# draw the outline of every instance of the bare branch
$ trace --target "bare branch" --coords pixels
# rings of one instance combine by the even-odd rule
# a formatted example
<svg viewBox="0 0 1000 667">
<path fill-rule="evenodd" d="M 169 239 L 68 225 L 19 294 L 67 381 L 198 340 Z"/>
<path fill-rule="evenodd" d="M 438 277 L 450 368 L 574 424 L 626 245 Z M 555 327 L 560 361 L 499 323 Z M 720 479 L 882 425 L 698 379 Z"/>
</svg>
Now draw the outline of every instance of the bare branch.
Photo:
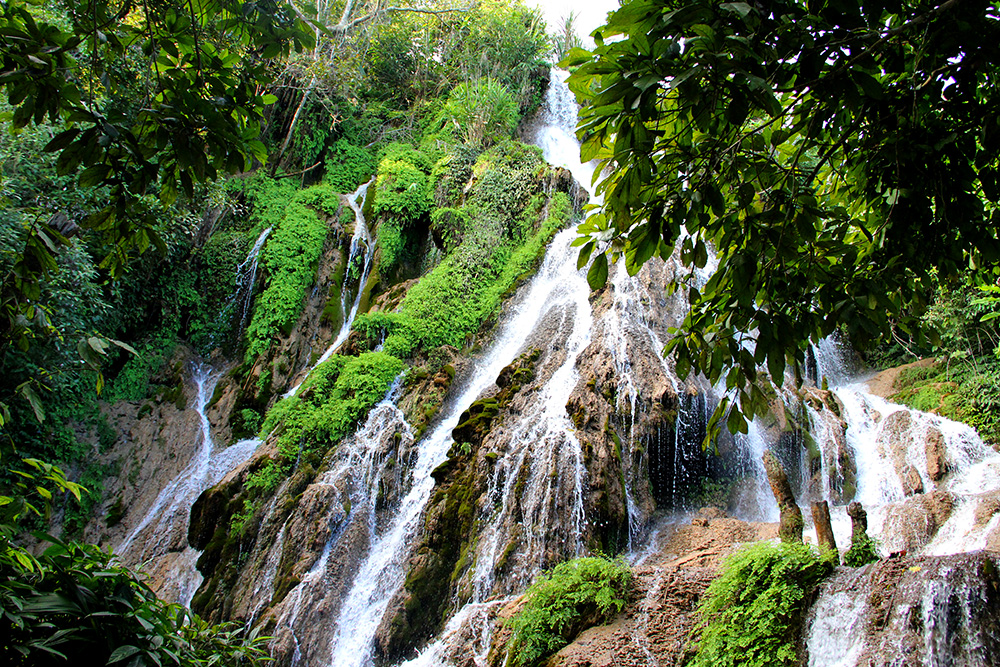
<svg viewBox="0 0 1000 667">
<path fill-rule="evenodd" d="M 388 7 L 354 19 L 347 22 L 348 13 L 353 4 L 353 0 L 349 0 L 346 7 L 340 23 L 330 27 L 330 31 L 335 34 L 342 34 L 380 15 L 391 13 L 414 13 L 432 15 L 436 15 L 457 12 L 467 12 L 472 10 L 474 5 L 470 3 L 469 7 L 434 10 L 416 8 L 396 7 Z"/>
</svg>

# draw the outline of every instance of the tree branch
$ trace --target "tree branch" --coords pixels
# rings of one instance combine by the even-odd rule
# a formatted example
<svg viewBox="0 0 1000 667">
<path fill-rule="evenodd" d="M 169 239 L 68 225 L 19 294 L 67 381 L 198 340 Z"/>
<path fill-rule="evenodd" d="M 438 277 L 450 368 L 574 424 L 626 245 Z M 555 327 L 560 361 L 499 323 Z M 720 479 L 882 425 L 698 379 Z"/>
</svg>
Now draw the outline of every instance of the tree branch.
<svg viewBox="0 0 1000 667">
<path fill-rule="evenodd" d="M 380 15 L 390 13 L 414 13 L 432 15 L 436 15 L 455 12 L 467 12 L 472 10 L 473 6 L 471 3 L 468 7 L 436 10 L 414 8 L 396 7 L 388 7 L 384 9 L 375 11 L 367 15 L 348 21 L 348 13 L 353 4 L 353 0 L 349 0 L 346 7 L 340 22 L 336 25 L 331 27 L 330 31 L 335 34 L 342 34 Z"/>
</svg>

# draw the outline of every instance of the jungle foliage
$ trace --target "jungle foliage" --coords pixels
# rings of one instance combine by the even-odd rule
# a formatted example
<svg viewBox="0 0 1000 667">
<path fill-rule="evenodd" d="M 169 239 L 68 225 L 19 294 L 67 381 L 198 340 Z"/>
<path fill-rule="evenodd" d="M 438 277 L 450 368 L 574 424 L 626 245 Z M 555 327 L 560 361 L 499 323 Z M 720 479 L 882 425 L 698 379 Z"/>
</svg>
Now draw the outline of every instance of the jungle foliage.
<svg viewBox="0 0 1000 667">
<path fill-rule="evenodd" d="M 573 50 L 565 62 L 575 68 L 569 83 L 584 106 L 579 129 L 585 159 L 598 158 L 607 176 L 597 186 L 605 201 L 582 229 L 581 262 L 594 258 L 589 277 L 595 287 L 607 281 L 608 263 L 622 256 L 631 273 L 656 254 L 667 256 L 678 242 L 690 276 L 675 286 L 686 291 L 692 308 L 665 351 L 674 355 L 679 373 L 701 371 L 714 383 L 724 381 L 729 392 L 712 418 L 715 425 L 725 418 L 731 431 L 747 431 L 747 418 L 768 410 L 758 366 L 766 365 L 771 377 L 781 378 L 789 367 L 799 379 L 806 347 L 840 328 L 857 349 L 869 348 L 896 330 L 920 342 L 930 332 L 920 317 L 936 284 L 972 267 L 991 272 L 1000 258 L 996 207 L 999 131 L 996 123 L 1000 25 L 993 3 L 983 1 L 815 2 L 788 0 L 767 4 L 672 0 L 635 0 L 625 3 L 596 34 L 595 51 Z M 704 284 L 695 278 L 710 262 L 719 266 Z"/>
<path fill-rule="evenodd" d="M 284 2 L 227 0 L 188 4 L 149 0 L 139 3 L 7 3 L 0 12 L 0 84 L 8 98 L 0 116 L 0 264 L 2 275 L 0 422 L 4 522 L 10 510 L 41 490 L 18 486 L 39 464 L 58 479 L 57 461 L 89 488 L 67 482 L 50 491 L 63 531 L 42 556 L 32 557 L 21 547 L 30 529 L 46 526 L 51 515 L 42 510 L 3 524 L 3 651 L 17 664 L 60 664 L 84 651 L 101 664 L 255 664 L 262 641 L 227 627 L 210 627 L 176 607 L 165 605 L 105 551 L 71 542 L 101 503 L 104 479 L 122 472 L 100 462 L 118 436 L 101 411 L 100 399 L 138 403 L 140 419 L 154 403 L 184 405 L 185 368 L 176 360 L 193 354 L 244 360 L 233 376 L 243 382 L 258 362 L 265 368 L 257 385 L 269 380 L 272 350 L 300 315 L 321 253 L 342 217 L 340 196 L 379 174 L 382 196 L 370 198 L 387 234 L 397 228 L 396 256 L 383 247 L 387 274 L 414 254 L 414 240 L 427 236 L 434 208 L 449 202 L 469 222 L 483 206 L 463 207 L 462 190 L 483 147 L 507 143 L 514 123 L 540 102 L 547 71 L 548 39 L 538 13 L 519 4 L 488 0 L 456 10 L 431 4 L 432 14 L 354 4 L 356 15 L 308 17 Z M 311 467 L 364 417 L 403 369 L 405 353 L 333 357 L 310 377 L 299 393 L 264 416 L 265 404 L 245 402 L 236 407 L 237 420 L 246 432 L 278 430 L 279 457 L 247 479 L 247 504 L 233 522 L 249 522 L 258 499 L 282 483 L 298 460 Z M 563 197 L 544 221 L 537 201 L 516 206 L 511 222 L 493 221 L 495 249 L 483 237 L 469 261 L 486 261 L 505 287 L 493 288 L 480 279 L 469 296 L 475 313 L 450 340 L 464 340 L 495 312 L 503 292 L 532 267 L 556 227 L 568 220 L 569 204 Z M 500 110 L 499 124 L 473 125 L 477 139 L 459 130 L 444 109 L 453 90 L 468 81 L 487 81 Z M 538 167 L 538 155 L 509 145 L 502 150 L 512 173 Z M 256 283 L 246 284 L 248 253 L 268 227 Z M 426 333 L 409 350 L 427 352 L 442 341 Z M 460 231 L 455 228 L 447 254 L 459 253 Z M 469 263 L 455 275 L 477 275 Z M 474 240 L 470 222 L 460 233 Z"/>
</svg>

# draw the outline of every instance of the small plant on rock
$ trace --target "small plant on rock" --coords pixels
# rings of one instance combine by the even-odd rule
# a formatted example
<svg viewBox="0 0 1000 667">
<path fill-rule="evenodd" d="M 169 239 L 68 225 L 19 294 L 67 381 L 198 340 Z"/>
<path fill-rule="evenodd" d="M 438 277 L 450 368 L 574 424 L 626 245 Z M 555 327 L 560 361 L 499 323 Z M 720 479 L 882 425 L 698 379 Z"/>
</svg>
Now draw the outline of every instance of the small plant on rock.
<svg viewBox="0 0 1000 667">
<path fill-rule="evenodd" d="M 763 542 L 748 547 L 730 556 L 725 563 L 721 576 L 710 584 L 700 608 L 702 619 L 695 631 L 698 645 L 691 667 L 773 667 L 796 664 L 796 645 L 803 615 L 810 597 L 824 577 L 832 571 L 835 563 L 804 544 Z"/>
<path fill-rule="evenodd" d="M 524 606 L 507 622 L 512 634 L 508 655 L 508 664 L 514 667 L 534 667 L 574 639 L 580 632 L 592 626 L 609 622 L 626 604 L 632 581 L 632 572 L 624 561 L 597 557 L 584 557 L 561 563 L 550 573 L 541 577 L 526 592 Z"/>
<path fill-rule="evenodd" d="M 851 567 L 861 567 L 870 563 L 878 561 L 881 557 L 879 551 L 880 544 L 877 539 L 871 537 L 866 534 L 862 534 L 859 538 L 853 540 L 850 549 L 844 554 L 844 564 Z"/>
</svg>

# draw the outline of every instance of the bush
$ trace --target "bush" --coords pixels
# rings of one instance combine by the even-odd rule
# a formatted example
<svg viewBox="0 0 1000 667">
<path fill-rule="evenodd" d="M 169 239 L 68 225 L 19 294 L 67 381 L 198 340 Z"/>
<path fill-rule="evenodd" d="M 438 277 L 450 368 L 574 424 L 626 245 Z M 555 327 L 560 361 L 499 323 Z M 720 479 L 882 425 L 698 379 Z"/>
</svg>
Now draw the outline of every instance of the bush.
<svg viewBox="0 0 1000 667">
<path fill-rule="evenodd" d="M 336 191 L 340 193 L 350 193 L 355 191 L 362 183 L 366 182 L 377 169 L 377 163 L 371 151 L 362 147 L 350 143 L 346 140 L 340 139 L 334 145 L 326 162 L 326 182 Z"/>
<path fill-rule="evenodd" d="M 432 203 L 428 175 L 430 167 L 425 156 L 414 148 L 396 144 L 379 163 L 374 210 L 375 214 L 388 214 L 400 219 L 406 224 L 412 223 L 428 213 Z"/>
<path fill-rule="evenodd" d="M 851 567 L 861 567 L 870 563 L 878 561 L 881 557 L 879 553 L 879 542 L 874 538 L 865 534 L 857 540 L 853 540 L 850 549 L 844 554 L 844 564 Z"/>
<path fill-rule="evenodd" d="M 37 557 L 15 543 L 13 536 L 23 532 L 26 518 L 42 514 L 40 499 L 47 505 L 53 494 L 68 491 L 79 500 L 83 488 L 66 480 L 62 470 L 36 460 L 23 459 L 30 467 L 0 510 L 0 663 L 14 667 L 68 665 L 197 665 L 214 664 L 223 667 L 254 666 L 267 659 L 266 639 L 232 622 L 211 626 L 180 605 L 163 603 L 139 577 L 118 562 L 110 551 L 102 551 L 98 546 L 59 541 L 37 532 L 34 537 L 53 543 Z"/>
<path fill-rule="evenodd" d="M 514 667 L 534 667 L 574 639 L 584 629 L 611 621 L 625 606 L 631 588 L 632 574 L 628 565 L 622 560 L 612 560 L 602 557 L 583 557 L 560 564 L 550 573 L 539 578 L 526 592 L 524 605 L 507 623 L 513 634 L 509 649 Z"/>
<path fill-rule="evenodd" d="M 746 548 L 727 558 L 721 576 L 711 583 L 699 610 L 702 619 L 695 631 L 698 642 L 697 653 L 691 663 L 692 667 L 771 667 L 796 664 L 796 647 L 802 618 L 811 596 L 819 584 L 834 568 L 833 560 L 819 555 L 807 545 L 764 542 Z"/>
<path fill-rule="evenodd" d="M 455 127 L 466 143 L 475 146 L 488 146 L 510 137 L 520 118 L 517 101 L 504 85 L 492 78 L 486 77 L 461 83 L 453 89 L 444 108 L 444 114 Z"/>
<path fill-rule="evenodd" d="M 296 395 L 279 401 L 266 415 L 261 431 L 264 436 L 280 426 L 279 449 L 286 462 L 290 464 L 298 457 L 300 445 L 306 449 L 332 445 L 342 439 L 373 406 L 384 397 L 390 385 L 403 369 L 403 361 L 382 352 L 373 352 L 354 357 L 335 355 L 312 371 Z"/>
</svg>

